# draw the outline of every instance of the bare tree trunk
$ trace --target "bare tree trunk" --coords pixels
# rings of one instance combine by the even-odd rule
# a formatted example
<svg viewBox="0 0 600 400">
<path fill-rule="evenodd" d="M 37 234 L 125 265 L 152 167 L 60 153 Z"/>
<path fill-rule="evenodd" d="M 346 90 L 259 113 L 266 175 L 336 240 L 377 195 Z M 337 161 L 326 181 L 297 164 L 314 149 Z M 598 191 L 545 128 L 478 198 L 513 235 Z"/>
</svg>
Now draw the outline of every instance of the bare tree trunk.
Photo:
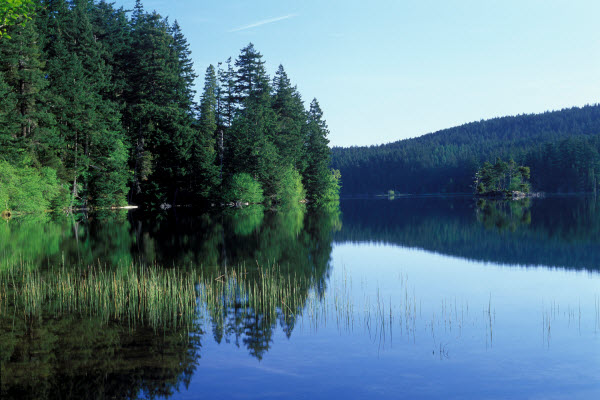
<svg viewBox="0 0 600 400">
<path fill-rule="evenodd" d="M 74 173 L 72 195 L 70 207 L 70 211 L 72 212 L 74 204 L 75 199 L 77 196 L 77 173 L 78 151 L 78 135 L 76 132 L 75 137 L 75 144 Z"/>
<path fill-rule="evenodd" d="M 224 134 L 222 128 L 219 132 L 218 145 L 219 150 L 220 166 L 220 173 L 219 177 L 222 182 L 223 169 L 224 151 Z"/>
</svg>

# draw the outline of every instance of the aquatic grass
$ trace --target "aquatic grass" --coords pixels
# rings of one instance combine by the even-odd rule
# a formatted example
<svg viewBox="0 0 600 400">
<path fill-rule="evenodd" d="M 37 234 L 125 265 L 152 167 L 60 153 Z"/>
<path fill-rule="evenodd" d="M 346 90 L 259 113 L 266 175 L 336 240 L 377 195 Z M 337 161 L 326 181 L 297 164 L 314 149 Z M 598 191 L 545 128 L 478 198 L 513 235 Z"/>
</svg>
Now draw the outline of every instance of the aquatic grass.
<svg viewBox="0 0 600 400">
<path fill-rule="evenodd" d="M 165 269 L 154 266 L 145 267 L 132 265 L 124 270 L 115 271 L 96 266 L 84 268 L 67 268 L 63 266 L 45 271 L 32 269 L 25 265 L 16 265 L 0 274 L 0 313 L 6 313 L 12 307 L 27 318 L 72 314 L 99 317 L 106 322 L 113 321 L 128 322 L 132 327 L 138 324 L 147 324 L 156 329 L 188 326 L 194 322 L 196 313 L 196 301 L 195 274 L 174 269 Z"/>
<path fill-rule="evenodd" d="M 74 315 L 99 318 L 106 323 L 118 323 L 134 329 L 138 326 L 149 326 L 156 330 L 174 330 L 212 327 L 215 337 L 239 337 L 252 335 L 268 348 L 271 332 L 279 325 L 289 335 L 297 324 L 315 331 L 331 323 L 341 333 L 350 334 L 358 327 L 381 348 L 393 344 L 393 338 L 402 337 L 413 343 L 423 333 L 429 333 L 439 354 L 451 341 L 460 340 L 464 328 L 479 326 L 485 329 L 485 344 L 491 346 L 495 337 L 496 311 L 491 294 L 482 306 L 482 314 L 470 312 L 470 302 L 453 297 L 431 302 L 418 298 L 406 275 L 401 275 L 393 295 L 384 294 L 379 285 L 369 288 L 366 282 L 361 280 L 360 289 L 365 292 L 362 298 L 356 298 L 351 279 L 345 271 L 333 275 L 326 290 L 314 278 L 284 271 L 277 264 L 219 269 L 198 267 L 162 268 L 156 265 L 146 266 L 132 264 L 118 269 L 108 269 L 102 266 L 70 267 L 61 266 L 40 270 L 19 264 L 0 272 L 0 316 L 24 318 L 29 320 Z M 583 312 L 581 305 L 562 307 L 552 300 L 549 311 L 543 310 L 542 323 L 545 342 L 549 342 L 553 321 L 561 315 L 581 327 Z M 600 327 L 600 298 L 595 298 L 595 327 Z"/>
</svg>

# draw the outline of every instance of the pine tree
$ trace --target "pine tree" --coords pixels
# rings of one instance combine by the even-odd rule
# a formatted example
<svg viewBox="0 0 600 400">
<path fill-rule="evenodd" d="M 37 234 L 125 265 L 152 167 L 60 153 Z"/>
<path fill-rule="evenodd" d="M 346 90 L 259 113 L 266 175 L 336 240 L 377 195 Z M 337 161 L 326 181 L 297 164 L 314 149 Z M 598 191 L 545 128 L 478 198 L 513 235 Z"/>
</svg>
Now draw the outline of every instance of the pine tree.
<svg viewBox="0 0 600 400">
<path fill-rule="evenodd" d="M 125 96 L 127 105 L 125 115 L 125 121 L 131 142 L 135 144 L 132 163 L 134 171 L 133 194 L 140 201 L 155 205 L 165 203 L 176 204 L 178 194 L 189 185 L 189 165 L 190 151 L 194 135 L 191 99 L 193 92 L 191 86 L 192 78 L 187 44 L 176 28 L 177 42 L 171 34 L 173 28 L 156 13 L 146 13 L 138 0 L 135 7 L 132 18 L 132 47 L 129 52 L 130 59 L 127 79 L 129 83 Z"/>
<path fill-rule="evenodd" d="M 126 89 L 127 83 L 127 68 L 129 61 L 129 51 L 132 45 L 131 40 L 131 27 L 124 8 L 114 9 L 113 4 L 102 1 L 93 3 L 90 10 L 90 22 L 92 26 L 94 38 L 101 46 L 101 56 L 105 64 L 110 70 L 110 75 L 111 85 L 108 89 L 108 94 L 109 99 L 118 104 L 121 109 L 124 105 L 124 98 L 123 94 Z"/>
<path fill-rule="evenodd" d="M 58 123 L 60 136 L 65 145 L 61 153 L 61 158 L 67 170 L 68 180 L 72 182 L 71 206 L 92 204 L 102 206 L 120 205 L 124 203 L 128 176 L 125 161 L 122 156 L 125 145 L 117 106 L 108 98 L 111 89 L 110 70 L 103 61 L 101 45 L 97 42 L 88 16 L 89 4 L 86 0 L 74 1 L 72 10 L 67 8 L 66 3 L 59 1 L 53 2 L 54 14 L 49 28 L 53 34 L 52 40 L 47 43 L 49 89 L 52 94 L 53 109 Z"/>
<path fill-rule="evenodd" d="M 18 125 L 18 130 L 10 133 L 15 137 L 27 138 L 31 139 L 35 131 L 48 116 L 43 106 L 44 102 L 45 90 L 47 84 L 44 74 L 45 65 L 40 47 L 40 40 L 35 23 L 28 23 L 23 26 L 12 26 L 7 29 L 12 39 L 0 39 L 0 71 L 4 76 L 4 81 L 13 91 L 16 95 L 15 121 Z"/>
<path fill-rule="evenodd" d="M 193 63 L 191 59 L 191 53 L 188 42 L 183 34 L 177 21 L 175 21 L 171 28 L 170 32 L 173 37 L 173 41 L 172 48 L 176 57 L 178 62 L 176 67 L 178 76 L 177 82 L 178 84 L 175 90 L 175 95 L 179 102 L 180 108 L 191 110 L 194 104 L 195 91 L 193 89 L 194 82 L 197 76 L 194 71 Z"/>
<path fill-rule="evenodd" d="M 255 48 L 251 42 L 249 45 L 242 49 L 238 59 L 234 62 L 237 69 L 235 80 L 235 87 L 234 98 L 238 108 L 245 108 L 247 105 L 245 103 L 248 98 L 253 97 L 255 99 L 269 93 L 269 81 L 261 54 Z"/>
<path fill-rule="evenodd" d="M 235 111 L 235 79 L 236 75 L 233 67 L 231 58 L 228 58 L 226 62 L 226 69 L 222 68 L 219 62 L 218 77 L 219 82 L 218 95 L 218 120 L 219 130 L 222 126 L 225 129 L 232 125 Z"/>
<path fill-rule="evenodd" d="M 206 70 L 204 89 L 200 105 L 200 116 L 198 125 L 197 134 L 193 143 L 191 159 L 192 167 L 192 180 L 194 188 L 193 192 L 202 198 L 206 198 L 214 192 L 219 183 L 219 178 L 220 172 L 216 163 L 215 136 L 217 129 L 217 79 L 214 67 L 211 64 Z"/>
<path fill-rule="evenodd" d="M 319 203 L 327 200 L 327 194 L 332 183 L 332 174 L 329 168 L 330 162 L 330 150 L 328 146 L 329 140 L 327 139 L 328 129 L 326 123 L 323 119 L 323 114 L 321 109 L 317 100 L 313 99 L 311 103 L 304 135 L 305 141 L 307 166 L 304 175 L 304 186 L 306 189 L 308 198 L 313 201 Z"/>
<path fill-rule="evenodd" d="M 271 101 L 269 80 L 262 59 L 262 55 L 255 50 L 253 44 L 243 48 L 236 62 L 237 72 L 235 82 L 235 97 L 239 110 L 232 125 L 227 159 L 231 161 L 227 165 L 230 176 L 234 173 L 246 172 L 259 181 L 263 186 L 265 196 L 272 199 L 276 195 L 282 174 L 282 168 L 275 143 L 276 121 L 276 115 L 271 105 Z"/>
<path fill-rule="evenodd" d="M 280 65 L 276 74 L 273 80 L 273 108 L 277 115 L 277 131 L 275 137 L 275 142 L 283 164 L 288 164 L 303 172 L 305 167 L 303 164 L 303 146 L 302 127 L 305 122 L 306 118 L 304 107 L 301 97 L 296 88 L 292 86 L 290 81 L 282 65 Z"/>
</svg>

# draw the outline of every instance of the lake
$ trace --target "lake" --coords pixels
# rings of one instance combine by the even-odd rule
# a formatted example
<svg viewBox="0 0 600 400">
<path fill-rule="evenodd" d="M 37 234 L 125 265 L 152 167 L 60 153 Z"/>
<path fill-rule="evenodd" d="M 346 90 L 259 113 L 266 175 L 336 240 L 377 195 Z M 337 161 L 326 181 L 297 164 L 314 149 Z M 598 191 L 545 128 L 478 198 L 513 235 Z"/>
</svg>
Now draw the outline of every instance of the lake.
<svg viewBox="0 0 600 400">
<path fill-rule="evenodd" d="M 411 197 L 342 200 L 339 207 L 317 210 L 295 207 L 275 212 L 254 206 L 239 210 L 201 212 L 182 208 L 161 214 L 134 211 L 70 216 L 21 217 L 0 223 L 0 353 L 1 399 L 280 398 L 435 399 L 600 399 L 600 201 L 592 197 L 552 197 L 514 202 L 478 201 L 470 197 Z M 164 271 L 176 278 L 191 277 L 193 306 L 176 308 L 154 319 L 142 306 L 134 309 L 128 293 L 125 305 L 88 306 L 96 300 L 73 301 L 61 291 L 62 280 L 82 282 L 98 273 L 125 289 L 132 279 L 131 266 L 149 266 L 157 275 Z M 35 290 L 22 299 L 16 290 L 25 275 L 45 293 L 34 312 Z"/>
</svg>

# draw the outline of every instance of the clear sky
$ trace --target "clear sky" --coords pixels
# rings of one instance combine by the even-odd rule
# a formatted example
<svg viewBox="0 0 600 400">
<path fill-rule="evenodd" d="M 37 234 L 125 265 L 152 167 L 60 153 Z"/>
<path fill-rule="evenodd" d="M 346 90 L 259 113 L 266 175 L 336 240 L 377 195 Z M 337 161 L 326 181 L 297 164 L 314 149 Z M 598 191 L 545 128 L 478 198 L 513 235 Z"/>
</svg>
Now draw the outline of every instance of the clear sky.
<svg viewBox="0 0 600 400">
<path fill-rule="evenodd" d="M 209 64 L 237 57 L 241 49 L 251 41 L 263 55 L 271 76 L 281 63 L 307 103 L 315 96 L 319 101 L 330 129 L 331 145 L 338 146 L 379 144 L 417 136 L 467 122 L 499 116 L 539 112 L 595 103 L 600 101 L 600 1 L 524 0 L 429 1 L 283 0 L 145 0 L 145 7 L 179 22 L 191 46 L 200 91 L 204 73 Z M 135 0 L 117 0 L 116 4 L 131 8 Z"/>
</svg>

